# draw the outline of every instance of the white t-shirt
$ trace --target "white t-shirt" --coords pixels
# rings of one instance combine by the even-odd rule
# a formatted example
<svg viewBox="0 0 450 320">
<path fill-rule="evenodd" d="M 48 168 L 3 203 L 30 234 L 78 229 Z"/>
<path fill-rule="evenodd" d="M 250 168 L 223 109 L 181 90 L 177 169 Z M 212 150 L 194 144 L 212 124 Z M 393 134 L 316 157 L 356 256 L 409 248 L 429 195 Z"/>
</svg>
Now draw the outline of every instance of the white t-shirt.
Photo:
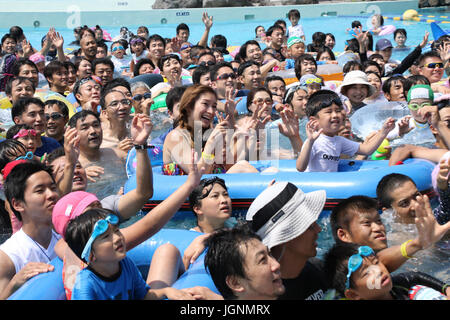
<svg viewBox="0 0 450 320">
<path fill-rule="evenodd" d="M 46 249 L 36 242 L 25 233 L 22 228 L 15 233 L 0 246 L 0 250 L 4 252 L 11 259 L 14 264 L 16 273 L 18 273 L 28 262 L 41 262 L 48 263 L 57 256 L 54 250 L 57 241 L 62 237 L 52 229 L 52 237 L 48 248 Z"/>
<path fill-rule="evenodd" d="M 338 164 L 341 154 L 352 156 L 358 151 L 360 143 L 352 141 L 341 136 L 337 136 L 331 137 L 324 134 L 321 134 L 314 143 L 312 147 L 308 164 L 305 172 L 338 172 Z"/>
<path fill-rule="evenodd" d="M 114 65 L 114 72 L 121 75 L 124 70 L 129 71 L 131 59 L 129 56 L 125 56 L 121 59 L 116 58 L 118 57 L 112 56 L 111 59 Z"/>
<path fill-rule="evenodd" d="M 297 26 L 289 26 L 288 29 L 288 38 L 291 37 L 300 37 L 300 38 L 305 35 L 304 32 L 303 27 L 299 24 L 295 25 Z"/>
<path fill-rule="evenodd" d="M 132 59 L 133 59 L 135 64 L 140 60 L 144 58 L 147 58 L 149 53 L 147 50 L 144 50 L 141 54 L 140 56 L 136 56 L 136 55 L 134 52 L 132 55 Z"/>
</svg>

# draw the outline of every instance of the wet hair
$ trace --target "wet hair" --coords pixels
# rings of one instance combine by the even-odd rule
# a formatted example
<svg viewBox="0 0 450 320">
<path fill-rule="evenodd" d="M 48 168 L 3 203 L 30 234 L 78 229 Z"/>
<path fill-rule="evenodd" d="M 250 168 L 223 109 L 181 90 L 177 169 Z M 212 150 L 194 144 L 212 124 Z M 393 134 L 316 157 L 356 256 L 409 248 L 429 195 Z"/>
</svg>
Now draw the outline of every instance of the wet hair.
<svg viewBox="0 0 450 320">
<path fill-rule="evenodd" d="M 80 41 L 81 43 L 81 39 L 86 35 L 83 34 L 87 33 L 95 39 L 95 32 L 86 25 L 82 27 L 79 32 Z"/>
<path fill-rule="evenodd" d="M 377 17 L 378 21 L 381 27 L 382 26 L 384 25 L 384 19 L 382 15 L 380 14 L 374 14 L 373 17 Z"/>
<path fill-rule="evenodd" d="M 385 81 L 383 82 L 382 89 L 385 94 L 390 94 L 390 92 L 392 84 L 398 81 L 399 81 L 402 83 L 403 89 L 404 87 L 406 82 L 406 78 L 405 78 L 401 75 L 397 75 L 390 77 Z"/>
<path fill-rule="evenodd" d="M 190 30 L 187 24 L 183 23 L 180 23 L 176 28 L 176 34 L 179 34 L 179 31 L 184 30 L 188 30 L 186 31 L 190 32 Z"/>
<path fill-rule="evenodd" d="M 228 67 L 235 72 L 231 64 L 231 63 L 224 61 L 217 63 L 211 67 L 211 79 L 212 81 L 216 81 L 217 80 L 217 76 L 218 70 L 219 70 L 224 67 Z"/>
<path fill-rule="evenodd" d="M 8 129 L 6 133 L 6 139 L 14 139 L 13 137 L 22 129 L 32 130 L 33 128 L 30 126 L 26 124 L 15 124 Z"/>
<path fill-rule="evenodd" d="M 359 53 L 359 44 L 357 40 L 355 39 L 348 39 L 350 40 L 346 40 L 347 47 L 346 50 L 351 51 L 355 53 Z"/>
<path fill-rule="evenodd" d="M 360 195 L 355 195 L 357 196 L 352 196 L 342 201 L 335 207 L 333 209 L 330 215 L 330 222 L 332 235 L 335 241 L 339 242 L 340 240 L 337 235 L 338 229 L 344 229 L 350 232 L 350 224 L 355 214 L 362 213 L 367 213 L 373 210 L 378 210 L 378 202 L 374 199 L 366 196 Z"/>
<path fill-rule="evenodd" d="M 22 66 L 27 65 L 34 68 L 38 73 L 38 69 L 35 63 L 27 58 L 20 58 L 16 60 L 12 67 L 11 72 L 13 76 L 19 76 L 20 70 Z"/>
<path fill-rule="evenodd" d="M 114 63 L 108 58 L 95 58 L 92 62 L 92 70 L 93 74 L 95 74 L 96 66 L 101 64 L 108 65 L 112 70 L 114 73 Z"/>
<path fill-rule="evenodd" d="M 67 70 L 68 71 L 66 66 L 61 62 L 57 60 L 53 60 L 55 61 L 52 61 L 44 67 L 43 73 L 46 79 L 52 78 L 54 73 L 58 72 L 59 70 L 63 68 Z"/>
<path fill-rule="evenodd" d="M 265 82 L 264 80 L 264 85 L 268 90 L 268 84 L 273 81 L 280 81 L 284 83 L 286 86 L 286 84 L 283 78 L 279 76 L 275 75 L 270 76 L 266 77 Z"/>
<path fill-rule="evenodd" d="M 374 66 L 378 69 L 380 76 L 382 73 L 382 67 L 376 62 L 372 60 L 367 60 L 361 65 L 363 66 L 363 70 L 362 71 L 366 72 L 365 70 L 370 66 Z"/>
<path fill-rule="evenodd" d="M 49 166 L 57 159 L 61 157 L 65 156 L 65 154 L 64 147 L 60 147 L 55 149 L 47 155 L 46 160 L 47 165 Z"/>
<path fill-rule="evenodd" d="M 265 30 L 264 26 L 260 25 L 258 25 L 255 29 L 255 37 L 257 34 L 257 30 L 261 27 L 263 27 Z"/>
<path fill-rule="evenodd" d="M 200 80 L 201 76 L 202 76 L 211 72 L 211 71 L 210 67 L 201 65 L 196 68 L 195 69 L 192 75 L 192 78 L 193 84 L 200 84 Z"/>
<path fill-rule="evenodd" d="M 354 20 L 355 21 L 352 21 L 351 26 L 352 30 L 354 28 L 362 27 L 362 25 L 360 21 L 356 20 Z"/>
<path fill-rule="evenodd" d="M 240 47 L 239 52 L 240 57 L 244 60 L 247 58 L 247 53 L 246 51 L 248 46 L 251 45 L 255 45 L 259 47 L 261 50 L 260 44 L 255 40 L 250 40 L 246 42 Z"/>
<path fill-rule="evenodd" d="M 153 69 L 157 69 L 156 68 L 154 64 L 151 59 L 145 58 L 141 59 L 136 63 L 136 64 L 134 68 L 133 74 L 135 77 L 139 75 L 139 70 L 142 66 L 146 64 L 150 64 L 153 68 Z"/>
<path fill-rule="evenodd" d="M 7 177 L 4 183 L 4 189 L 6 198 L 10 204 L 12 204 L 12 199 L 15 199 L 17 201 L 24 201 L 25 195 L 26 184 L 29 177 L 37 172 L 44 171 L 48 173 L 53 181 L 54 183 L 54 179 L 52 175 L 51 169 L 47 166 L 38 161 L 34 160 L 30 160 L 25 163 L 20 163 L 13 168 Z M 14 209 L 12 205 L 11 205 L 11 209 L 19 221 L 22 221 L 22 217 L 20 213 Z"/>
<path fill-rule="evenodd" d="M 300 12 L 296 9 L 291 9 L 288 13 L 288 18 L 290 21 L 291 17 L 298 18 L 300 19 L 301 15 L 300 17 Z"/>
<path fill-rule="evenodd" d="M 64 117 L 64 118 L 68 118 L 69 114 L 69 110 L 66 104 L 63 102 L 59 100 L 53 99 L 48 99 L 44 104 L 45 106 L 50 105 L 57 105 L 61 113 Z"/>
<path fill-rule="evenodd" d="M 198 60 L 204 56 L 211 56 L 213 58 L 214 62 L 214 64 L 216 63 L 216 59 L 212 51 L 208 51 L 201 53 L 198 58 Z"/>
<path fill-rule="evenodd" d="M 424 63 L 426 59 L 432 57 L 439 58 L 441 61 L 442 59 L 438 53 L 434 51 L 428 51 L 419 56 L 418 60 L 419 62 L 419 66 L 423 66 Z"/>
<path fill-rule="evenodd" d="M 150 36 L 147 41 L 147 48 L 149 48 L 151 42 L 158 41 L 162 42 L 164 49 L 166 45 L 166 43 L 165 39 L 158 34 L 154 34 Z"/>
<path fill-rule="evenodd" d="M 173 112 L 173 108 L 176 103 L 180 101 L 184 93 L 187 88 L 187 86 L 177 86 L 169 90 L 166 97 L 166 105 L 169 111 Z"/>
<path fill-rule="evenodd" d="M 21 84 L 28 81 L 33 88 L 33 91 L 35 91 L 35 86 L 33 82 L 30 78 L 24 77 L 15 77 L 8 79 L 8 83 L 7 81 L 5 88 L 5 93 L 6 95 L 10 95 L 12 93 L 13 83 L 17 81 L 17 85 Z"/>
<path fill-rule="evenodd" d="M 283 27 L 278 24 L 274 24 L 273 26 L 269 27 L 270 28 L 266 31 L 266 35 L 269 36 L 271 36 L 273 32 L 277 29 L 282 31 L 284 34 L 284 30 Z"/>
<path fill-rule="evenodd" d="M 334 91 L 328 90 L 319 90 L 310 96 L 306 105 L 306 114 L 308 118 L 312 116 L 316 116 L 319 111 L 326 108 L 331 106 L 334 103 L 342 108 L 343 106 L 342 102 L 338 95 Z"/>
<path fill-rule="evenodd" d="M 373 53 L 368 59 L 370 61 L 374 61 L 376 59 L 380 59 L 384 61 L 384 59 L 382 55 L 377 53 Z"/>
<path fill-rule="evenodd" d="M 196 59 L 198 60 L 200 56 L 200 52 L 206 49 L 205 47 L 198 45 L 193 45 L 189 54 L 189 56 L 191 60 Z"/>
<path fill-rule="evenodd" d="M 405 79 L 405 81 L 403 84 L 404 91 L 405 93 L 405 97 L 406 97 L 408 92 L 413 85 L 420 84 L 430 85 L 430 81 L 425 76 L 421 75 L 413 75 Z"/>
<path fill-rule="evenodd" d="M 324 261 L 324 273 L 328 277 L 328 282 L 339 294 L 343 296 L 346 289 L 346 285 L 348 270 L 348 261 L 351 256 L 358 253 L 359 245 L 351 243 L 338 242 L 325 254 Z M 350 278 L 350 288 L 354 288 L 354 283 Z"/>
<path fill-rule="evenodd" d="M 306 54 L 301 54 L 295 61 L 295 63 L 294 68 L 297 79 L 300 79 L 302 75 L 302 62 L 304 61 L 308 61 L 313 62 L 316 67 L 316 71 L 317 69 L 317 63 L 313 56 L 305 53 Z"/>
<path fill-rule="evenodd" d="M 254 65 L 258 67 L 259 69 L 259 65 L 256 61 L 252 60 L 248 60 L 241 64 L 240 65 L 238 69 L 237 74 L 238 76 L 242 76 L 247 68 L 248 68 Z"/>
<path fill-rule="evenodd" d="M 158 62 L 158 67 L 163 73 L 163 67 L 165 62 L 171 59 L 175 59 L 176 60 L 182 65 L 182 63 L 181 59 L 177 54 L 171 53 L 166 55 L 165 55 L 160 58 Z"/>
<path fill-rule="evenodd" d="M 359 61 L 351 60 L 346 63 L 343 68 L 343 73 L 345 74 L 351 71 L 358 70 L 363 71 L 363 67 L 361 63 Z"/>
<path fill-rule="evenodd" d="M 376 193 L 380 207 L 391 208 L 393 199 L 390 195 L 392 191 L 407 182 L 411 182 L 415 185 L 414 181 L 408 176 L 401 174 L 397 173 L 393 173 L 385 176 L 380 180 L 376 188 Z"/>
<path fill-rule="evenodd" d="M 31 97 L 24 97 L 26 98 L 21 98 L 13 104 L 13 106 L 11 110 L 11 118 L 13 119 L 16 117 L 20 117 L 27 109 L 30 104 L 36 104 L 44 108 L 44 102 L 42 102 L 39 98 Z"/>
<path fill-rule="evenodd" d="M 274 25 L 284 25 L 285 27 L 287 26 L 286 22 L 282 19 L 279 19 L 275 21 Z"/>
<path fill-rule="evenodd" d="M 329 47 L 325 46 L 317 53 L 316 60 L 317 61 L 319 61 L 320 57 L 325 53 L 328 53 L 333 61 L 336 60 L 335 56 L 333 52 Z"/>
<path fill-rule="evenodd" d="M 83 60 L 89 62 L 89 63 L 91 66 L 92 69 L 92 62 L 84 57 L 76 57 L 74 61 L 75 61 L 74 65 L 75 67 L 75 71 L 77 72 L 79 68 L 81 63 Z"/>
<path fill-rule="evenodd" d="M 101 94 L 101 98 L 100 104 L 103 106 L 105 102 L 102 99 L 103 98 L 107 95 L 105 94 L 117 87 L 121 86 L 125 87 L 131 94 L 131 89 L 130 84 L 126 79 L 119 77 L 117 78 L 115 78 L 109 82 L 103 87 L 102 86 Z"/>
<path fill-rule="evenodd" d="M 4 42 L 8 39 L 13 39 L 16 43 L 17 41 L 14 36 L 8 33 L 6 34 L 4 34 L 1 39 L 1 44 L 3 45 Z"/>
<path fill-rule="evenodd" d="M 80 120 L 80 118 L 83 122 L 87 116 L 92 115 L 100 122 L 101 122 L 99 115 L 94 112 L 90 110 L 81 110 L 73 115 L 69 120 L 68 125 L 71 128 L 75 128 L 77 124 L 78 120 Z"/>
<path fill-rule="evenodd" d="M 255 239 L 261 241 L 261 239 L 251 228 L 249 224 L 245 223 L 237 226 L 231 229 L 222 229 L 213 233 L 205 241 L 205 245 L 208 249 L 205 256 L 204 261 L 205 268 L 211 276 L 216 287 L 225 300 L 237 298 L 227 284 L 227 277 L 234 276 L 247 279 L 247 275 L 245 271 L 245 252 L 242 252 L 247 243 Z"/>
<path fill-rule="evenodd" d="M 101 208 L 94 208 L 88 210 L 82 214 L 73 219 L 68 222 L 65 234 L 64 239 L 69 247 L 74 253 L 76 256 L 86 262 L 81 256 L 83 251 L 86 244 L 90 238 L 94 229 L 95 224 L 100 220 L 105 219 L 109 215 L 115 213 L 112 211 L 107 209 Z"/>
<path fill-rule="evenodd" d="M 24 35 L 23 29 L 19 26 L 12 26 L 9 30 L 9 34 L 18 42 Z"/>
<path fill-rule="evenodd" d="M 227 46 L 227 41 L 226 37 L 220 34 L 213 36 L 210 41 L 211 45 L 211 46 L 221 48 L 226 48 Z"/>
<path fill-rule="evenodd" d="M 213 176 L 215 177 L 204 179 L 202 179 L 197 187 L 193 190 L 189 196 L 189 203 L 192 211 L 195 213 L 194 208 L 198 206 L 201 206 L 201 201 L 209 195 L 211 191 L 215 184 L 219 184 L 221 186 L 226 190 L 228 190 L 227 188 L 224 180 L 216 176 Z M 204 189 L 209 186 L 211 186 L 212 187 L 204 192 Z"/>
<path fill-rule="evenodd" d="M 396 39 L 394 38 L 398 35 L 396 34 L 401 34 L 405 36 L 405 38 L 407 37 L 407 33 L 405 29 L 403 28 L 399 28 L 395 30 L 393 34 L 393 38 Z"/>
<path fill-rule="evenodd" d="M 24 145 L 19 141 L 16 139 L 6 139 L 0 142 L 0 172 L 6 165 L 6 164 L 16 159 L 16 155 L 19 153 L 26 153 L 27 150 L 25 145 Z"/>
</svg>

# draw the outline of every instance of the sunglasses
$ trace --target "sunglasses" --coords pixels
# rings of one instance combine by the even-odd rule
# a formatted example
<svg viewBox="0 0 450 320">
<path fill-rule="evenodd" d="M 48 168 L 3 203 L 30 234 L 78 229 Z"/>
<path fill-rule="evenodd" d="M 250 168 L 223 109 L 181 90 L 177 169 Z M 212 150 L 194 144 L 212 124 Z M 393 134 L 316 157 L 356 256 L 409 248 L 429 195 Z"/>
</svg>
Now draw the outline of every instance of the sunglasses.
<svg viewBox="0 0 450 320">
<path fill-rule="evenodd" d="M 218 80 L 225 80 L 229 78 L 234 79 L 236 79 L 236 74 L 234 73 L 225 73 L 221 75 L 216 78 Z"/>
<path fill-rule="evenodd" d="M 143 94 L 138 94 L 134 96 L 133 97 L 132 99 L 136 101 L 141 101 L 143 99 L 148 99 L 152 97 L 151 93 L 145 93 Z"/>
<path fill-rule="evenodd" d="M 110 51 L 114 52 L 118 50 L 124 50 L 124 47 L 122 46 L 117 46 L 115 47 Z"/>
<path fill-rule="evenodd" d="M 431 69 L 435 69 L 436 67 L 439 68 L 443 68 L 444 66 L 444 64 L 442 63 L 429 63 L 423 66 Z"/>
<path fill-rule="evenodd" d="M 55 121 L 62 118 L 63 116 L 62 114 L 57 112 L 54 112 L 50 114 L 45 114 L 45 118 L 47 122 L 48 120 L 49 122 L 50 118 Z"/>
<path fill-rule="evenodd" d="M 346 289 L 350 289 L 350 278 L 352 273 L 358 270 L 361 266 L 363 261 L 363 257 L 365 257 L 370 256 L 375 254 L 371 247 L 366 246 L 362 246 L 358 248 L 358 253 L 351 256 L 348 261 L 348 271 L 346 283 Z"/>
<path fill-rule="evenodd" d="M 206 62 L 204 61 L 200 63 L 199 66 L 211 66 L 215 64 L 213 61 L 208 61 Z"/>
<path fill-rule="evenodd" d="M 271 99 L 256 99 L 258 100 L 253 100 L 253 103 L 257 105 L 263 105 L 265 103 L 267 105 L 271 105 L 273 104 L 273 100 Z"/>
<path fill-rule="evenodd" d="M 13 136 L 13 139 L 19 138 L 26 137 L 30 134 L 33 136 L 36 136 L 37 134 L 35 130 L 33 129 L 20 129 L 18 133 L 17 134 Z"/>
<path fill-rule="evenodd" d="M 115 215 L 111 214 L 106 217 L 106 219 L 102 219 L 98 221 L 95 223 L 93 231 L 89 239 L 84 248 L 81 256 L 82 258 L 83 259 L 89 263 L 89 258 L 93 242 L 94 242 L 96 238 L 106 232 L 109 226 L 109 224 L 113 225 L 117 225 L 119 221 L 119 218 Z"/>
<path fill-rule="evenodd" d="M 180 51 L 182 51 L 188 48 L 192 48 L 194 46 L 190 45 L 182 45 L 180 49 Z"/>
<path fill-rule="evenodd" d="M 408 108 L 411 110 L 415 111 L 426 106 L 430 106 L 431 104 L 427 102 L 425 102 L 421 104 L 414 103 L 408 104 Z"/>
<path fill-rule="evenodd" d="M 143 40 L 141 39 L 135 39 L 130 42 L 130 43 L 132 46 L 138 43 L 143 43 Z"/>
</svg>

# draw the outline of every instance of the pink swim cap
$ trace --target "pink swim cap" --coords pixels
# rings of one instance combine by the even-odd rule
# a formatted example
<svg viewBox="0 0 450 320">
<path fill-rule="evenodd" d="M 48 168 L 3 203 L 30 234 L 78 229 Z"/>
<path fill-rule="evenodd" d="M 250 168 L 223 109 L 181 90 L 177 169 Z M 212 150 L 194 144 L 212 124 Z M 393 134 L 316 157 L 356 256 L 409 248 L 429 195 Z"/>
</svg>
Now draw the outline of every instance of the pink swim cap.
<svg viewBox="0 0 450 320">
<path fill-rule="evenodd" d="M 76 191 L 68 194 L 62 197 L 56 204 L 53 210 L 52 216 L 52 220 L 55 231 L 64 237 L 65 235 L 66 228 L 70 220 L 71 220 L 83 213 L 86 208 L 94 202 L 99 200 L 94 194 L 83 191 Z"/>
</svg>

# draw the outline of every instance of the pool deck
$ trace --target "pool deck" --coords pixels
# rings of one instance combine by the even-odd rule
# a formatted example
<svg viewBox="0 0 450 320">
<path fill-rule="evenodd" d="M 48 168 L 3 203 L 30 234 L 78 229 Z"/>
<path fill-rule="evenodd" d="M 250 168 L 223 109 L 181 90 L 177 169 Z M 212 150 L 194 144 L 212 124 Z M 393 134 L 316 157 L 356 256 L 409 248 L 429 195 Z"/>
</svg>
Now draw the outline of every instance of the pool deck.
<svg viewBox="0 0 450 320">
<path fill-rule="evenodd" d="M 289 10 L 295 8 L 301 11 L 302 18 L 315 18 L 323 16 L 365 16 L 376 13 L 387 13 L 400 16 L 406 9 L 413 9 L 418 10 L 418 0 L 346 2 L 323 1 L 318 4 L 308 5 L 269 6 L 253 7 L 176 9 L 154 10 L 151 7 L 155 0 L 97 0 L 60 1 L 42 0 L 38 1 L 24 0 L 0 0 L 0 6 L 3 10 L 0 14 L 0 28 L 8 28 L 14 25 L 19 25 L 23 27 L 51 27 L 72 29 L 77 26 L 86 24 L 90 26 L 97 24 L 104 26 L 141 25 L 177 24 L 181 22 L 190 23 L 199 23 L 203 12 L 207 10 L 209 15 L 213 16 L 215 22 L 275 20 L 281 18 L 285 18 Z"/>
</svg>

